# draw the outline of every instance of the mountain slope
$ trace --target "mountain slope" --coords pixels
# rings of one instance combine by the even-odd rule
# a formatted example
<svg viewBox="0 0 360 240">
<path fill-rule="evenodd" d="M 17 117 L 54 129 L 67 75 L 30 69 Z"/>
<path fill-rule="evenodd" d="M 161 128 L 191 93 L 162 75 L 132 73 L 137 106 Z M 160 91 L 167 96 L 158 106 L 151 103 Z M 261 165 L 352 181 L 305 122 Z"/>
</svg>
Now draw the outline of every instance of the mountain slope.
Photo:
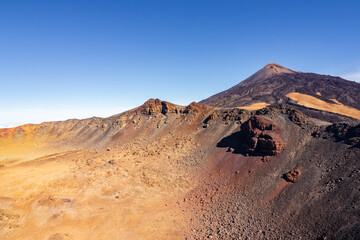
<svg viewBox="0 0 360 240">
<path fill-rule="evenodd" d="M 214 99 L 214 105 L 223 104 L 228 107 L 212 107 L 194 102 L 187 106 L 181 106 L 157 99 L 150 99 L 140 107 L 106 118 L 95 118 L 28 125 L 7 129 L 0 129 L 0 240 L 27 239 L 71 240 L 76 239 L 284 239 L 359 239 L 360 235 L 360 160 L 360 123 L 354 119 L 351 123 L 328 123 L 341 119 L 349 120 L 344 114 L 344 110 L 352 114 L 357 106 L 357 86 L 345 80 L 323 75 L 300 73 L 275 64 L 271 64 L 233 88 L 234 95 L 225 91 Z M 336 96 L 343 88 L 351 90 L 350 94 Z M 309 117 L 303 112 L 312 114 L 319 119 Z M 232 104 L 227 98 L 233 99 Z"/>
<path fill-rule="evenodd" d="M 268 107 L 255 112 L 236 108 L 228 109 L 212 108 L 196 103 L 183 107 L 159 100 L 151 99 L 140 107 L 122 114 L 103 119 L 73 120 L 2 130 L 0 140 L 9 141 L 15 137 L 18 155 L 26 155 L 37 150 L 39 142 L 43 148 L 51 147 L 48 154 L 54 149 L 53 154 L 11 163 L 0 161 L 0 239 L 186 239 L 196 239 L 213 238 L 217 239 L 246 238 L 291 238 L 314 239 L 325 237 L 332 239 L 354 239 L 360 237 L 358 210 L 360 195 L 358 189 L 360 178 L 359 152 L 360 136 L 359 126 L 350 126 L 346 124 L 324 125 L 293 109 L 282 107 Z M 34 144 L 25 149 L 17 144 L 30 139 Z M 290 178 L 284 176 L 291 171 L 298 174 Z M 6 157 L 7 152 L 3 151 L 0 156 Z M 48 138 L 54 141 L 41 141 Z"/>
<path fill-rule="evenodd" d="M 282 104 L 289 104 L 299 109 L 307 108 L 306 113 L 312 116 L 321 118 L 325 120 L 334 121 L 346 119 L 338 115 L 346 115 L 342 113 L 332 111 L 331 107 L 326 108 L 328 115 L 322 118 L 322 113 L 316 110 L 324 111 L 324 109 L 317 109 L 316 106 L 309 107 L 305 104 L 298 104 L 298 99 L 292 99 L 290 93 L 298 93 L 313 97 L 326 103 L 333 104 L 339 103 L 345 106 L 352 108 L 355 114 L 348 116 L 356 119 L 360 119 L 360 84 L 355 82 L 348 81 L 338 77 L 308 73 L 299 72 L 288 69 L 277 64 L 271 63 L 266 66 L 248 78 L 231 88 L 201 101 L 200 103 L 212 106 L 221 107 L 237 107 L 248 106 L 256 103 L 273 104 L 271 105 Z"/>
</svg>

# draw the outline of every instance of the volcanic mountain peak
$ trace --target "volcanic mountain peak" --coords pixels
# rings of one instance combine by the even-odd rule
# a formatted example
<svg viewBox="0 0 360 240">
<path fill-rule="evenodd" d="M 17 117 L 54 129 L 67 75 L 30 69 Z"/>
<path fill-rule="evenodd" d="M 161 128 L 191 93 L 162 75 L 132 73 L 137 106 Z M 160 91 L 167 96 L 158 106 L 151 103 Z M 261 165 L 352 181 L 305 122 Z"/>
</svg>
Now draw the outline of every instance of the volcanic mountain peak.
<svg viewBox="0 0 360 240">
<path fill-rule="evenodd" d="M 284 67 L 274 63 L 270 63 L 240 83 L 226 90 L 201 101 L 200 103 L 215 107 L 236 107 L 248 109 L 257 109 L 253 106 L 262 106 L 284 104 L 300 109 L 310 116 L 331 122 L 346 121 L 353 121 L 347 117 L 354 119 L 360 119 L 360 104 L 358 100 L 360 96 L 360 84 L 337 77 L 312 73 L 307 73 L 295 71 Z"/>
<path fill-rule="evenodd" d="M 276 63 L 269 63 L 261 69 L 254 74 L 252 75 L 241 83 L 240 84 L 261 80 L 271 77 L 275 75 L 278 75 L 286 73 L 292 74 L 290 73 L 296 73 L 297 71 L 292 70 L 288 68 L 282 66 Z"/>
<path fill-rule="evenodd" d="M 269 70 L 267 71 L 271 71 L 275 73 L 292 73 L 297 72 L 282 66 L 276 63 L 270 63 L 268 64 L 259 71 L 261 71 L 267 69 Z"/>
</svg>

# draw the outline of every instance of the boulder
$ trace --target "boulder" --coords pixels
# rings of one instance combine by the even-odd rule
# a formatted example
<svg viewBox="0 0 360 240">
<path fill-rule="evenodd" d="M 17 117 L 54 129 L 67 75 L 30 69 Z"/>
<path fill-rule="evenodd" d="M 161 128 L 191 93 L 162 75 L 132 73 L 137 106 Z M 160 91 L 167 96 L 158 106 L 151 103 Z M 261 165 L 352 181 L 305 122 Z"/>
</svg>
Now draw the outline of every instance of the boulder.
<svg viewBox="0 0 360 240">
<path fill-rule="evenodd" d="M 287 109 L 286 112 L 290 120 L 291 121 L 300 126 L 301 126 L 305 125 L 308 121 L 307 117 L 301 112 L 295 109 L 291 108 L 289 109 Z"/>
<path fill-rule="evenodd" d="M 258 155 L 265 156 L 270 155 L 270 156 L 278 154 L 285 148 L 285 144 L 281 136 L 281 131 L 280 127 L 276 124 L 270 121 L 260 117 L 254 116 L 247 121 L 241 125 L 241 132 L 240 137 L 244 139 L 246 151 L 249 155 Z"/>
<path fill-rule="evenodd" d="M 293 182 L 293 183 L 297 182 L 301 175 L 301 171 L 298 169 L 292 169 L 292 170 L 285 174 L 284 175 L 284 179 L 289 182 Z"/>
</svg>

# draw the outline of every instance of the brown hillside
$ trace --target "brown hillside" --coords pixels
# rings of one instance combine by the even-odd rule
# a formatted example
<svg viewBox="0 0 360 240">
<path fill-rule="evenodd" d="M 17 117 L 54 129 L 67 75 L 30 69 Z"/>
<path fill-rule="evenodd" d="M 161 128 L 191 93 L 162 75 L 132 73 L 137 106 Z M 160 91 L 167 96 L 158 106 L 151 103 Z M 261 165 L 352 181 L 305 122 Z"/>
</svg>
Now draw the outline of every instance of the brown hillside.
<svg viewBox="0 0 360 240">
<path fill-rule="evenodd" d="M 268 107 L 254 112 L 236 108 L 213 108 L 197 103 L 184 107 L 152 98 L 139 108 L 104 119 L 96 118 L 47 123 L 0 130 L 0 239 L 193 239 L 244 239 L 275 239 L 279 238 L 294 239 L 356 239 L 360 237 L 359 203 L 360 164 L 358 160 L 360 153 L 360 127 L 343 124 L 328 125 L 321 121 L 309 118 L 297 110 L 285 107 Z"/>
</svg>

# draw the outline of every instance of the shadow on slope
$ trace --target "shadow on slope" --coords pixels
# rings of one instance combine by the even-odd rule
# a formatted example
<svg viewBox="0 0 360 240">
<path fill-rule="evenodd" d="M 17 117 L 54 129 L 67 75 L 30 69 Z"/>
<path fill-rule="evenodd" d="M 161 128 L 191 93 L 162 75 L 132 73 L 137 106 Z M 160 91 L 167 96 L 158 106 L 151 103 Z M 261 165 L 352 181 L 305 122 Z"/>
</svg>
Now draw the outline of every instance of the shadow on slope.
<svg viewBox="0 0 360 240">
<path fill-rule="evenodd" d="M 247 155 L 248 153 L 249 146 L 247 145 L 245 140 L 242 136 L 241 130 L 236 132 L 222 139 L 217 145 L 217 147 L 222 148 L 228 148 L 227 152 L 233 152 L 231 153 L 238 154 Z"/>
</svg>

